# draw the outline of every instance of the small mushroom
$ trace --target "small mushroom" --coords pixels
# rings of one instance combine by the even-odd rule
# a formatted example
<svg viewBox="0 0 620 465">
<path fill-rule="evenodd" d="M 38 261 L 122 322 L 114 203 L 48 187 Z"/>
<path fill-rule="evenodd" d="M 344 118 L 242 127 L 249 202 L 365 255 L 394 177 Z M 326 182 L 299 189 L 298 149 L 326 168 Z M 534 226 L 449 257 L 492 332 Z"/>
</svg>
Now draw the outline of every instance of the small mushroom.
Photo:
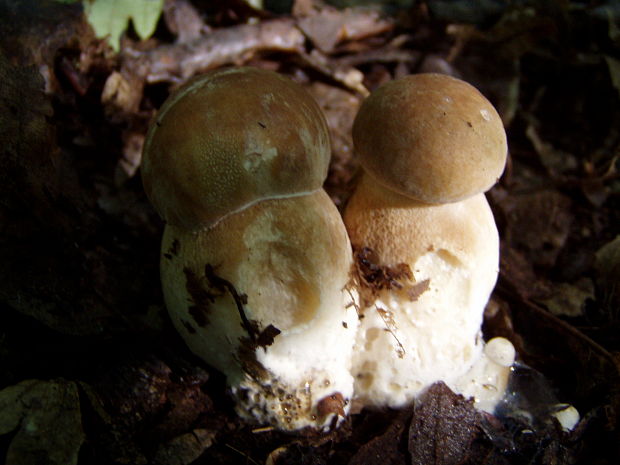
<svg viewBox="0 0 620 465">
<path fill-rule="evenodd" d="M 350 362 L 358 319 L 346 288 L 352 263 L 351 247 L 340 214 L 321 187 L 327 172 L 330 150 L 328 129 L 319 107 L 301 87 L 279 74 L 253 68 L 233 68 L 214 71 L 188 82 L 165 102 L 148 131 L 144 152 L 143 181 L 148 197 L 166 222 L 161 253 L 161 276 L 165 302 L 175 327 L 195 354 L 225 374 L 240 415 L 257 423 L 268 424 L 286 431 L 307 427 L 326 428 L 347 410 L 353 390 Z M 327 414 L 319 409 L 324 398 L 343 398 L 342 409 Z"/>
<path fill-rule="evenodd" d="M 564 432 L 568 432 L 573 430 L 580 421 L 580 415 L 577 409 L 573 406 L 569 404 L 561 403 L 552 406 L 552 411 L 551 416 L 555 418 L 559 423 Z"/>
<path fill-rule="evenodd" d="M 364 101 L 354 122 L 353 133 L 355 150 L 366 173 L 384 187 L 417 201 L 429 204 L 442 204 L 462 200 L 486 191 L 496 183 L 504 169 L 507 153 L 507 143 L 502 121 L 494 107 L 477 89 L 465 82 L 447 75 L 430 73 L 407 76 L 383 85 Z"/>
<path fill-rule="evenodd" d="M 473 397 L 476 408 L 492 413 L 505 396 L 508 385 L 512 367 L 515 361 L 516 352 L 511 342 L 503 337 L 495 337 L 486 342 L 481 356 L 467 373 L 459 378 L 453 385 L 454 390 L 467 397 Z"/>
<path fill-rule="evenodd" d="M 365 404 L 397 407 L 408 402 L 432 383 L 441 380 L 457 391 L 477 370 L 486 374 L 489 365 L 505 371 L 510 369 L 497 363 L 488 364 L 483 354 L 484 345 L 480 330 L 484 308 L 497 280 L 499 256 L 499 239 L 492 212 L 484 195 L 503 172 L 507 153 L 506 137 L 500 117 L 485 97 L 469 84 L 449 76 L 437 74 L 418 74 L 389 82 L 370 95 L 361 106 L 353 126 L 353 142 L 364 171 L 345 211 L 344 220 L 355 251 L 372 250 L 375 269 L 388 270 L 388 276 L 401 269 L 400 278 L 392 285 L 374 286 L 363 276 L 359 279 L 362 317 L 353 358 L 356 394 Z M 478 363 L 485 364 L 485 369 L 474 367 Z"/>
</svg>

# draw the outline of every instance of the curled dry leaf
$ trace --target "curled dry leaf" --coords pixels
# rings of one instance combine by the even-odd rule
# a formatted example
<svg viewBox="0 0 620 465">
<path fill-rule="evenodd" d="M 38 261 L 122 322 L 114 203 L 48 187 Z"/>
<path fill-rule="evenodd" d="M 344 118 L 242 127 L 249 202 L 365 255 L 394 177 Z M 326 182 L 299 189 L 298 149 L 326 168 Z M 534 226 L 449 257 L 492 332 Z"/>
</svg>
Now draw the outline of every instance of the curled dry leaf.
<svg viewBox="0 0 620 465">
<path fill-rule="evenodd" d="M 578 161 L 574 155 L 565 151 L 556 148 L 550 143 L 544 140 L 539 133 L 536 123 L 532 122 L 528 127 L 525 133 L 532 144 L 542 163 L 554 179 L 568 172 L 576 169 L 578 165 Z"/>
<path fill-rule="evenodd" d="M 171 32 L 177 36 L 177 42 L 182 43 L 190 42 L 196 39 L 206 32 L 208 28 L 197 9 L 192 4 L 189 0 L 175 0 L 164 2 L 163 16 L 167 27 Z"/>
<path fill-rule="evenodd" d="M 530 263 L 544 267 L 554 267 L 559 254 L 564 247 L 568 238 L 573 218 L 571 210 L 571 199 L 557 191 L 549 190 L 540 190 L 530 193 L 506 197 L 499 202 L 499 206 L 507 221 L 505 237 L 505 245 L 522 252 Z"/>
<path fill-rule="evenodd" d="M 134 90 L 128 81 L 121 73 L 114 71 L 108 77 L 106 81 L 102 92 L 101 99 L 106 115 L 113 120 L 116 113 L 134 113 L 138 110 L 138 106 L 142 95 Z"/>
<path fill-rule="evenodd" d="M 193 462 L 209 447 L 213 444 L 216 435 L 215 432 L 203 429 L 196 429 L 188 433 L 183 434 L 161 445 L 155 453 L 152 461 L 153 465 L 187 465 Z"/>
<path fill-rule="evenodd" d="M 141 163 L 142 155 L 142 149 L 144 144 L 145 136 L 143 131 L 132 131 L 128 130 L 123 133 L 123 155 L 117 164 L 115 176 L 115 184 L 120 185 L 128 179 L 133 177 L 136 173 Z"/>
<path fill-rule="evenodd" d="M 332 53 L 338 44 L 350 40 L 359 40 L 365 37 L 377 35 L 388 31 L 394 27 L 394 21 L 386 17 L 381 17 L 378 11 L 373 10 L 351 9 L 338 10 L 331 7 L 324 7 L 319 10 L 302 17 L 298 21 L 299 27 L 318 49 L 325 53 Z"/>
</svg>

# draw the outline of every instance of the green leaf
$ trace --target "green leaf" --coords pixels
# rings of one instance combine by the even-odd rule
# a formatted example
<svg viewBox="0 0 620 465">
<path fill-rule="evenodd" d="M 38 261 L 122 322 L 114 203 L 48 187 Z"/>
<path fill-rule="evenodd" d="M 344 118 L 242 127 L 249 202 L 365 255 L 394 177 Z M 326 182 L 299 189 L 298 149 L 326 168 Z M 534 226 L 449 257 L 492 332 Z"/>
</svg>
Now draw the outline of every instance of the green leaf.
<svg viewBox="0 0 620 465">
<path fill-rule="evenodd" d="M 120 38 L 123 32 L 127 29 L 129 20 L 132 20 L 135 31 L 142 40 L 151 36 L 155 30 L 158 20 L 163 8 L 164 0 L 84 0 L 84 11 L 98 38 L 107 37 L 110 44 L 115 51 L 120 50 Z"/>
</svg>

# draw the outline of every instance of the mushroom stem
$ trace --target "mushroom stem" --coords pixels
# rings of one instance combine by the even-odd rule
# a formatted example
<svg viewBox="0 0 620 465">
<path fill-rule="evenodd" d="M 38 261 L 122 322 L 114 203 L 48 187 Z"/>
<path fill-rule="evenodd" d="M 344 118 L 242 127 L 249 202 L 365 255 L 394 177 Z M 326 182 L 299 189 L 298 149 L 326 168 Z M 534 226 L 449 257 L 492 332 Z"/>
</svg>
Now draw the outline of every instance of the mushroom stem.
<svg viewBox="0 0 620 465">
<path fill-rule="evenodd" d="M 353 395 L 353 379 L 350 373 L 351 356 L 357 325 L 357 315 L 346 289 L 352 262 L 350 244 L 339 213 L 325 192 L 320 190 L 311 194 L 284 199 L 265 200 L 241 212 L 225 218 L 207 230 L 192 232 L 170 225 L 166 227 L 162 247 L 161 272 L 164 295 L 173 323 L 192 351 L 225 374 L 241 415 L 250 420 L 288 430 L 312 426 L 320 429 L 330 425 L 334 415 L 319 415 L 320 401 L 327 396 L 338 394 L 343 398 L 343 411 L 348 411 L 348 404 Z"/>
<path fill-rule="evenodd" d="M 397 407 L 410 401 L 424 388 L 436 381 L 442 380 L 452 387 L 480 358 L 483 346 L 480 330 L 483 309 L 496 282 L 499 256 L 499 240 L 492 214 L 484 195 L 479 194 L 460 202 L 431 206 L 389 191 L 376 183 L 365 173 L 346 208 L 344 219 L 354 248 L 368 247 L 375 252 L 378 266 L 396 268 L 403 263 L 411 270 L 412 279 L 403 281 L 404 289 L 382 289 L 374 292 L 374 300 L 364 307 L 353 358 L 353 374 L 356 379 L 356 396 L 361 397 L 366 404 Z M 368 295 L 362 287 L 360 296 Z M 390 323 L 386 325 L 386 314 Z"/>
</svg>

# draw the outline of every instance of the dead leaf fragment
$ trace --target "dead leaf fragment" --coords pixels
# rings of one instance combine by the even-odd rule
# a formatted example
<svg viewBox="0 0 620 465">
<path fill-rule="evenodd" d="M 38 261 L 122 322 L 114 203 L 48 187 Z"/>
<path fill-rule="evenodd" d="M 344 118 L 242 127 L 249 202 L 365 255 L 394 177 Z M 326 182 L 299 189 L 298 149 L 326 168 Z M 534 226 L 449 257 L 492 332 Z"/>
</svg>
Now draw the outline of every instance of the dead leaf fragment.
<svg viewBox="0 0 620 465">
<path fill-rule="evenodd" d="M 620 301 L 620 235 L 613 240 L 605 245 L 597 251 L 595 266 L 597 274 L 597 283 L 603 295 L 604 303 L 615 309 L 620 314 Z"/>
<path fill-rule="evenodd" d="M 82 428 L 78 389 L 75 383 L 64 380 L 47 381 L 27 380 L 0 391 L 0 434 L 6 434 L 15 431 L 6 455 L 6 465 L 37 465 L 43 463 L 50 465 L 68 465 L 77 464 L 78 454 L 85 437 Z"/>
<path fill-rule="evenodd" d="M 361 102 L 361 97 L 345 90 L 316 81 L 308 89 L 320 106 L 327 120 L 332 144 L 332 156 L 325 188 L 335 202 L 338 207 L 342 207 L 346 197 L 351 194 L 347 191 L 351 184 L 354 173 L 359 163 L 353 155 L 353 144 L 351 134 L 353 121 Z"/>
<path fill-rule="evenodd" d="M 139 103 L 140 97 L 136 98 L 132 92 L 132 88 L 129 82 L 125 79 L 121 73 L 114 71 L 108 77 L 106 81 L 102 92 L 101 99 L 106 115 L 112 115 L 118 112 L 128 113 L 136 111 Z"/>
<path fill-rule="evenodd" d="M 555 190 L 542 190 L 540 191 L 507 197 L 499 202 L 507 221 L 507 225 L 505 237 L 507 247 L 515 248 L 523 253 L 529 262 L 535 265 L 546 267 L 554 266 L 560 252 L 564 247 L 568 238 L 573 218 L 571 210 L 571 199 Z"/>
<path fill-rule="evenodd" d="M 158 448 L 152 461 L 153 465 L 187 465 L 193 462 L 208 448 L 213 444 L 216 435 L 214 431 L 202 429 L 197 429 L 179 436 L 162 445 Z"/>
<path fill-rule="evenodd" d="M 164 3 L 163 15 L 166 25 L 171 32 L 177 36 L 177 42 L 184 43 L 197 39 L 200 35 L 209 30 L 196 7 L 188 0 L 169 0 Z"/>
<path fill-rule="evenodd" d="M 373 438 L 361 447 L 355 455 L 350 459 L 349 465 L 398 465 L 407 463 L 406 454 L 401 445 L 403 437 L 411 417 L 411 409 L 404 407 L 384 433 Z"/>
<path fill-rule="evenodd" d="M 137 131 L 126 131 L 123 135 L 123 155 L 116 166 L 115 179 L 116 185 L 121 185 L 128 179 L 132 178 L 137 171 L 141 163 L 142 155 L 142 149 L 144 144 L 145 136 L 143 132 Z"/>
<path fill-rule="evenodd" d="M 574 283 L 558 283 L 552 286 L 551 291 L 551 295 L 547 298 L 541 301 L 551 313 L 558 316 L 577 317 L 583 314 L 583 309 L 587 299 L 594 299 L 594 286 L 591 279 L 584 277 Z"/>
<path fill-rule="evenodd" d="M 382 33 L 389 30 L 393 27 L 393 22 L 380 16 L 377 11 L 348 8 L 344 10 L 338 10 L 334 8 L 324 7 L 317 12 L 301 18 L 298 22 L 299 27 L 318 49 L 325 53 L 331 53 L 339 43 L 349 40 L 357 40 Z"/>
<path fill-rule="evenodd" d="M 578 166 L 577 158 L 571 153 L 558 149 L 548 142 L 543 139 L 536 125 L 532 123 L 528 127 L 525 132 L 526 137 L 530 140 L 542 163 L 552 177 L 556 177 L 560 175 L 576 169 Z"/>
<path fill-rule="evenodd" d="M 435 383 L 420 398 L 416 400 L 413 417 L 409 431 L 409 450 L 413 465 L 446 465 L 462 463 L 467 456 L 470 445 L 475 437 L 479 421 L 478 413 L 473 406 L 473 399 L 466 400 L 460 395 L 454 394 L 444 383 Z"/>
</svg>

